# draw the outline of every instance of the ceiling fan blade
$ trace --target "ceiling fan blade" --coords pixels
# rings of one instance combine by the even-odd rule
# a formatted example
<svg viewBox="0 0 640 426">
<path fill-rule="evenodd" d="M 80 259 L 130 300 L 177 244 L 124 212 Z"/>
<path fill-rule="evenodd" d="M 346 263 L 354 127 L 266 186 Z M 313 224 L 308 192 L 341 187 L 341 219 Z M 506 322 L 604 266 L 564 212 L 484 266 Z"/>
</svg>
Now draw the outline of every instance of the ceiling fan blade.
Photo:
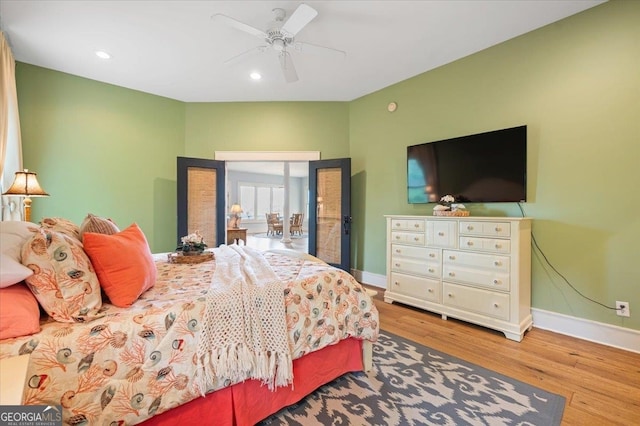
<svg viewBox="0 0 640 426">
<path fill-rule="evenodd" d="M 284 49 L 279 55 L 280 62 L 282 71 L 286 82 L 290 83 L 298 81 L 298 77 L 290 54 Z"/>
<path fill-rule="evenodd" d="M 341 55 L 344 59 L 347 55 L 346 52 L 341 50 L 325 46 L 304 42 L 295 42 L 293 46 L 295 50 L 304 53 L 310 52 L 311 53 L 329 53 Z"/>
<path fill-rule="evenodd" d="M 293 13 L 281 28 L 281 31 L 286 33 L 292 37 L 294 36 L 312 20 L 316 17 L 318 13 L 316 10 L 305 4 L 301 4 Z"/>
<path fill-rule="evenodd" d="M 266 33 L 261 30 L 239 21 L 223 14 L 214 14 L 211 18 L 212 20 L 217 21 L 224 23 L 229 26 L 250 34 L 260 38 L 265 39 L 268 37 Z"/>
<path fill-rule="evenodd" d="M 265 45 L 263 46 L 257 46 L 239 54 L 224 61 L 224 65 L 232 65 L 237 63 L 259 52 L 264 53 L 269 47 Z"/>
</svg>

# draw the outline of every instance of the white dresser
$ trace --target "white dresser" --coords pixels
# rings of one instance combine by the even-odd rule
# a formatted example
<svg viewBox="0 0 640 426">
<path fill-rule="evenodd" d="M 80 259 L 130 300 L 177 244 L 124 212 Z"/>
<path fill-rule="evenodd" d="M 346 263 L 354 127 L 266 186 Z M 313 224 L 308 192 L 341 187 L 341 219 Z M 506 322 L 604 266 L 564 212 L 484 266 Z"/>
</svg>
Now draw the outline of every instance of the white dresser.
<svg viewBox="0 0 640 426">
<path fill-rule="evenodd" d="M 521 341 L 525 331 L 532 327 L 531 304 L 531 222 L 530 218 L 479 217 L 392 216 L 387 215 L 387 287 L 384 298 L 389 303 L 396 301 L 441 314 L 444 320 L 449 316 L 503 332 L 508 339 Z"/>
</svg>

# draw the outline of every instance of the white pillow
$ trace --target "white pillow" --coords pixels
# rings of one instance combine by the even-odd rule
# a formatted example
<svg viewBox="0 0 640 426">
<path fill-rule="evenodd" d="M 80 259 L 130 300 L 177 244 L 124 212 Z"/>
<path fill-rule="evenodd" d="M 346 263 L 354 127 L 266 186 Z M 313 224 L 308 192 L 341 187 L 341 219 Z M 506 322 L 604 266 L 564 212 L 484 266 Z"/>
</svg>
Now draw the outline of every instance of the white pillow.
<svg viewBox="0 0 640 426">
<path fill-rule="evenodd" d="M 24 266 L 8 255 L 0 252 L 0 288 L 4 288 L 20 282 L 33 274 L 32 270 Z"/>
<path fill-rule="evenodd" d="M 9 256 L 17 262 L 21 264 L 21 249 L 24 244 L 33 234 L 33 233 L 39 229 L 39 225 L 30 222 L 16 221 L 0 221 L 0 252 Z"/>
</svg>

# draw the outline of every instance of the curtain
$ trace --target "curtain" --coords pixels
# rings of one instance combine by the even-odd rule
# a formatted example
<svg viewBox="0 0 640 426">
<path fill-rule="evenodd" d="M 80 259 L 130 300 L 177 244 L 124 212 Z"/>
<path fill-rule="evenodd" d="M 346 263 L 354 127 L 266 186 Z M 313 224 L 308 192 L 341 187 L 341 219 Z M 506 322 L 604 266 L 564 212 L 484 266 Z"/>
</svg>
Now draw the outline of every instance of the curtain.
<svg viewBox="0 0 640 426">
<path fill-rule="evenodd" d="M 0 31 L 0 188 L 4 193 L 14 180 L 15 172 L 22 170 L 22 152 L 15 75 L 15 61 L 11 50 L 4 33 Z M 21 204 L 22 198 L 1 196 L 1 220 L 21 220 L 22 211 Z"/>
</svg>

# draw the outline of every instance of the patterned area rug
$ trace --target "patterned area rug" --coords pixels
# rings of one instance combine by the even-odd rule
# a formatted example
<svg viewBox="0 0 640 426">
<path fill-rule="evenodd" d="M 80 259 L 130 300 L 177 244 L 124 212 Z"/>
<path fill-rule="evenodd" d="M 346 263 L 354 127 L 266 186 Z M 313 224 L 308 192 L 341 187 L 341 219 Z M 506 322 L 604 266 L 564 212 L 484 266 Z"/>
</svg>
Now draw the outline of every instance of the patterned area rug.
<svg viewBox="0 0 640 426">
<path fill-rule="evenodd" d="M 518 381 L 481 367 L 385 332 L 374 345 L 373 370 L 367 373 L 362 372 L 347 374 L 320 388 L 298 404 L 284 409 L 259 424 L 264 425 L 440 425 L 560 425 L 566 398 Z"/>
</svg>

